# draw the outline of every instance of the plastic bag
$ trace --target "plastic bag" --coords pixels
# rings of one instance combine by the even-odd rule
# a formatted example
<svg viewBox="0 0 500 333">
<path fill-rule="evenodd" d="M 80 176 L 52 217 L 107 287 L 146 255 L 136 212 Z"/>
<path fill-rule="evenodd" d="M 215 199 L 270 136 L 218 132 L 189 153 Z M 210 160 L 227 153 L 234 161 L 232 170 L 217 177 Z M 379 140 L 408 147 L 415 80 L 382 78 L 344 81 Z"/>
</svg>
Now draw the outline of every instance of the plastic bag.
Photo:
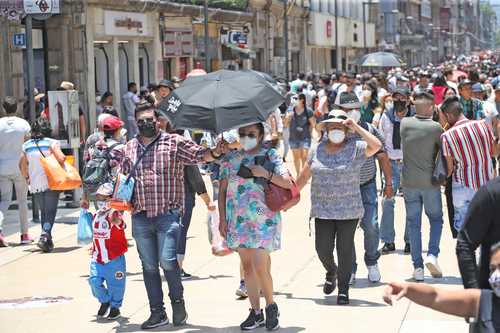
<svg viewBox="0 0 500 333">
<path fill-rule="evenodd" d="M 93 230 L 92 225 L 93 215 L 85 209 L 81 209 L 78 223 L 77 234 L 77 243 L 80 245 L 85 245 L 91 243 L 93 240 Z"/>
<path fill-rule="evenodd" d="M 130 211 L 132 208 L 131 202 L 133 195 L 135 183 L 135 179 L 119 173 L 116 178 L 115 186 L 110 203 L 110 207 L 117 210 L 124 211 Z"/>
<path fill-rule="evenodd" d="M 80 187 L 82 183 L 77 169 L 72 165 L 67 162 L 62 166 L 53 154 L 48 156 L 39 158 L 48 180 L 48 184 L 50 189 L 56 191 L 62 191 L 76 189 Z"/>
<path fill-rule="evenodd" d="M 214 212 L 209 212 L 208 217 L 208 231 L 209 241 L 211 244 L 212 250 L 212 254 L 216 256 L 225 256 L 231 254 L 232 250 L 228 248 L 227 243 L 221 235 L 219 231 L 219 215 L 218 211 L 212 211 Z"/>
</svg>

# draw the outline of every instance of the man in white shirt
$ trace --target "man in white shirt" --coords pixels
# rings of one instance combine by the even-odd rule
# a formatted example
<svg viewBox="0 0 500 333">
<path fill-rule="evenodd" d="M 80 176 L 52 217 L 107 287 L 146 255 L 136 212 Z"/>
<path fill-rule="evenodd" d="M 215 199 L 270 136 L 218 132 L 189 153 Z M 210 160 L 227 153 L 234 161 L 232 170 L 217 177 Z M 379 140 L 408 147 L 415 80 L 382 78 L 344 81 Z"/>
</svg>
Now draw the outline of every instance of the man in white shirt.
<svg viewBox="0 0 500 333">
<path fill-rule="evenodd" d="M 137 84 L 133 82 L 128 84 L 128 89 L 127 93 L 122 97 L 123 101 L 124 109 L 126 117 L 126 125 L 128 134 L 128 138 L 131 139 L 135 137 L 138 132 L 136 123 L 135 114 L 136 106 L 140 103 L 140 99 L 136 92 L 138 92 L 137 88 Z"/>
<path fill-rule="evenodd" d="M 3 107 L 7 116 L 0 119 L 0 188 L 1 196 L 0 207 L 0 211 L 5 217 L 11 203 L 12 197 L 12 189 L 14 184 L 19 209 L 19 213 L 21 232 L 21 244 L 27 244 L 34 241 L 28 234 L 28 216 L 27 197 L 28 187 L 26 181 L 21 175 L 19 167 L 19 162 L 22 152 L 22 146 L 31 129 L 27 121 L 16 116 L 17 108 L 17 101 L 14 97 L 8 96 L 3 102 Z M 9 245 L 6 241 L 2 232 L 2 219 L 0 219 L 0 247 L 5 247 Z"/>
</svg>

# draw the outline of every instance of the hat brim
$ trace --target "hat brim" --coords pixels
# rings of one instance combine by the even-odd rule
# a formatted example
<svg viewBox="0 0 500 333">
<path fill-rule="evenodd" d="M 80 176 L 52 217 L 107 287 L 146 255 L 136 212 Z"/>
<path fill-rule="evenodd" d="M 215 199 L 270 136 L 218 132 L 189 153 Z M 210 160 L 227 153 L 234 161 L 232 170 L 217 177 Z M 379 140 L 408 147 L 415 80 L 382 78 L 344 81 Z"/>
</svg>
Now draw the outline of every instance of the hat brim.
<svg viewBox="0 0 500 333">
<path fill-rule="evenodd" d="M 330 118 L 332 119 L 328 119 L 324 120 L 317 124 L 317 129 L 321 131 L 327 124 L 334 123 L 343 124 L 344 120 L 336 118 Z"/>
<path fill-rule="evenodd" d="M 336 106 L 342 109 L 357 109 L 361 108 L 361 103 L 359 102 L 354 102 L 352 103 L 340 104 L 336 104 Z"/>
</svg>

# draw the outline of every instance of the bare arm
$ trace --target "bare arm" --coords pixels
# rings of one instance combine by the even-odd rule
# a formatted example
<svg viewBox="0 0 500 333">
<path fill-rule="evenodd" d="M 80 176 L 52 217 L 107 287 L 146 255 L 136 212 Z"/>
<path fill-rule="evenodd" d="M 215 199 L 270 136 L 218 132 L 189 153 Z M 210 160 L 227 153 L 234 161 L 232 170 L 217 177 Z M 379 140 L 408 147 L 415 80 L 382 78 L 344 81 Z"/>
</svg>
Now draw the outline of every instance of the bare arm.
<svg viewBox="0 0 500 333">
<path fill-rule="evenodd" d="M 208 210 L 213 211 L 217 208 L 211 200 L 211 199 L 207 192 L 199 194 L 200 198 L 202 198 L 202 199 L 206 205 Z"/>
<path fill-rule="evenodd" d="M 313 133 L 316 128 L 316 121 L 315 117 L 310 117 L 309 120 L 310 128 L 310 132 L 312 136 Z"/>
<path fill-rule="evenodd" d="M 226 208 L 226 200 L 227 194 L 228 180 L 226 179 L 221 179 L 219 182 L 219 196 L 218 201 L 219 215 L 220 221 L 219 226 L 219 230 L 222 236 L 222 237 L 226 238 L 227 234 Z"/>
<path fill-rule="evenodd" d="M 392 305 L 392 295 L 396 295 L 396 300 L 406 297 L 417 304 L 427 307 L 440 312 L 466 318 L 472 318 L 477 316 L 479 310 L 480 290 L 476 289 L 454 290 L 448 290 L 424 284 L 412 283 L 391 283 L 386 288 L 384 292 L 384 300 L 387 304 Z"/>
<path fill-rule="evenodd" d="M 85 142 L 86 138 L 86 123 L 85 118 L 82 114 L 79 118 L 80 136 L 80 140 L 82 143 Z"/>
<path fill-rule="evenodd" d="M 20 159 L 19 164 L 19 168 L 22 176 L 26 179 L 30 178 L 29 177 L 28 168 L 28 162 L 26 154 L 23 152 Z"/>
<path fill-rule="evenodd" d="M 299 189 L 301 191 L 305 186 L 312 176 L 309 163 L 306 163 L 303 168 L 299 176 L 298 177 L 296 182 Z"/>
<path fill-rule="evenodd" d="M 351 119 L 344 120 L 344 125 L 358 133 L 367 144 L 367 149 L 366 147 L 365 155 L 367 158 L 372 156 L 379 152 L 382 147 L 382 144 L 378 138 L 360 126 Z"/>
<path fill-rule="evenodd" d="M 380 164 L 382 171 L 384 175 L 385 181 L 384 195 L 388 198 L 392 197 L 394 195 L 394 191 L 392 181 L 392 169 L 388 155 L 385 151 L 381 153 L 377 154 L 377 158 Z"/>
<path fill-rule="evenodd" d="M 60 164 L 63 164 L 66 158 L 66 157 L 62 151 L 61 150 L 59 144 L 56 143 L 51 146 L 51 150 L 57 160 Z"/>
</svg>

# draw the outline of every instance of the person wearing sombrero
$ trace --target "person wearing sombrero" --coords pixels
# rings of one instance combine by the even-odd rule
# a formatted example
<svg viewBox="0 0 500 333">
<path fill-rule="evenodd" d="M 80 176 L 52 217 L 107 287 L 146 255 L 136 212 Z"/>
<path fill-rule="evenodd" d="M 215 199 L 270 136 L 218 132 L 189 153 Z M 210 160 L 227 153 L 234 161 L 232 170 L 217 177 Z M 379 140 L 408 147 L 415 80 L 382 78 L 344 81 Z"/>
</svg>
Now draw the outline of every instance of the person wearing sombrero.
<svg viewBox="0 0 500 333">
<path fill-rule="evenodd" d="M 318 145 L 311 149 L 307 162 L 297 180 L 297 186 L 302 190 L 311 178 L 311 218 L 315 218 L 316 240 L 316 251 L 326 271 L 326 278 L 323 290 L 327 296 L 335 290 L 338 281 L 339 290 L 337 304 L 344 305 L 349 303 L 349 281 L 351 274 L 353 262 L 354 235 L 358 222 L 362 217 L 364 212 L 360 188 L 360 169 L 367 158 L 372 156 L 381 149 L 382 143 L 373 135 L 361 127 L 342 110 L 332 110 L 327 118 L 317 126 L 322 135 Z M 362 140 L 350 139 L 349 130 L 359 134 Z M 333 252 L 336 243 L 339 266 L 335 264 Z"/>
</svg>

